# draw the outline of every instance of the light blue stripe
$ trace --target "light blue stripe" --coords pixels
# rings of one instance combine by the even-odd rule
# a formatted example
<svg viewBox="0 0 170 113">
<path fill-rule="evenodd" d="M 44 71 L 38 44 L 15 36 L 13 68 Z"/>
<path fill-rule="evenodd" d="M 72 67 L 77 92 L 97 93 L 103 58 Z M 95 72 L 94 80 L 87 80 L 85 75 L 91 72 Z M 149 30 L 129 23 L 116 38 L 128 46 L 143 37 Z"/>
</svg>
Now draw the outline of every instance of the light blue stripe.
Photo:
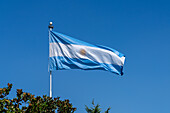
<svg viewBox="0 0 170 113">
<path fill-rule="evenodd" d="M 96 46 L 83 41 L 81 41 L 77 39 L 71 37 L 57 32 L 51 31 L 50 32 L 50 41 L 49 39 L 50 43 L 58 43 L 69 44 L 84 45 L 85 46 L 96 47 Z"/>
<path fill-rule="evenodd" d="M 90 70 L 102 70 L 109 71 L 115 73 L 119 75 L 123 75 L 123 66 L 120 66 L 112 64 L 100 63 L 93 61 L 85 59 L 79 59 L 73 58 L 63 57 L 57 56 L 59 57 L 54 56 L 56 57 L 50 57 L 49 60 L 49 66 L 50 71 L 57 70 L 64 70 L 75 69 Z"/>
<path fill-rule="evenodd" d="M 93 47 L 104 49 L 108 50 L 116 54 L 120 57 L 124 56 L 125 55 L 111 48 L 104 46 L 100 45 L 96 45 L 90 44 L 86 42 L 82 41 L 79 40 L 63 34 L 57 32 L 51 31 L 50 32 L 50 41 L 49 39 L 50 43 L 55 43 L 70 44 L 81 45 Z"/>
</svg>

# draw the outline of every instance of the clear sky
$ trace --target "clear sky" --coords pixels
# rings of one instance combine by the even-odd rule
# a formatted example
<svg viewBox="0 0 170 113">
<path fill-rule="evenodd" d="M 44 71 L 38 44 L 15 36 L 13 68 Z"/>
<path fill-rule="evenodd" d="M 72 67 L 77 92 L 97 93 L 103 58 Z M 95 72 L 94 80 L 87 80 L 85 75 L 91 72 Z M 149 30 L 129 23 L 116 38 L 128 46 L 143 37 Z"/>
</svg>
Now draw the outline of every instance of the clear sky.
<svg viewBox="0 0 170 113">
<path fill-rule="evenodd" d="M 77 109 L 77 113 L 85 113 L 85 105 L 90 106 L 93 99 L 94 98 L 96 104 L 100 104 L 103 111 L 107 109 L 110 105 L 111 108 L 110 113 L 170 113 L 170 73 L 169 75 L 170 67 L 170 1 L 168 0 L 0 0 L 0 87 L 5 87 L 7 83 L 13 83 L 13 88 L 10 97 L 14 97 L 16 93 L 16 89 L 22 89 L 26 92 L 30 92 L 36 95 L 49 95 L 49 84 L 48 61 L 48 25 L 51 20 L 54 26 L 53 30 L 93 44 L 97 44 L 107 46 L 115 49 L 126 55 L 126 59 L 124 69 L 124 76 L 119 76 L 115 74 L 105 71 L 62 70 L 53 72 L 53 96 L 55 97 L 59 96 L 63 99 L 69 99 Z"/>
</svg>

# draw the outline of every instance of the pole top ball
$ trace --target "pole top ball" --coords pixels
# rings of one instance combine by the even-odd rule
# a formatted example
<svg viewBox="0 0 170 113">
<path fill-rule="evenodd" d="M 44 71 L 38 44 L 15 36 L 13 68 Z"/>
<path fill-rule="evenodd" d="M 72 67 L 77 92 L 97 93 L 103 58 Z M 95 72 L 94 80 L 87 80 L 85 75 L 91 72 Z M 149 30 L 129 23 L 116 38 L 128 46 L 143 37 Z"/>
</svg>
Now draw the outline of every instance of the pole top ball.
<svg viewBox="0 0 170 113">
<path fill-rule="evenodd" d="M 52 30 L 53 28 L 52 23 L 51 21 L 48 27 L 48 28 Z"/>
</svg>

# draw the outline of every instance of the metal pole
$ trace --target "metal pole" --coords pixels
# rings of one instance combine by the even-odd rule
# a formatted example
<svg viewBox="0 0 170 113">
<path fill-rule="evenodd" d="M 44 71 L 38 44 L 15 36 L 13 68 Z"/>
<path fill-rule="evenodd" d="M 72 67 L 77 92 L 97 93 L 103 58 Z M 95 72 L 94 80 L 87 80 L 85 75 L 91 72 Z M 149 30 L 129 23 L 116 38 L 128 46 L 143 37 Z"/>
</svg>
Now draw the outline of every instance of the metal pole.
<svg viewBox="0 0 170 113">
<path fill-rule="evenodd" d="M 52 72 L 50 70 L 50 97 L 52 97 Z"/>
<path fill-rule="evenodd" d="M 52 71 L 50 71 L 50 97 L 52 97 Z M 49 40 L 50 38 L 50 30 L 51 32 L 53 28 L 52 23 L 51 21 L 48 27 L 49 29 Z M 49 44 L 49 46 L 50 46 L 50 45 Z M 50 50 L 49 49 L 49 51 L 50 51 Z"/>
</svg>

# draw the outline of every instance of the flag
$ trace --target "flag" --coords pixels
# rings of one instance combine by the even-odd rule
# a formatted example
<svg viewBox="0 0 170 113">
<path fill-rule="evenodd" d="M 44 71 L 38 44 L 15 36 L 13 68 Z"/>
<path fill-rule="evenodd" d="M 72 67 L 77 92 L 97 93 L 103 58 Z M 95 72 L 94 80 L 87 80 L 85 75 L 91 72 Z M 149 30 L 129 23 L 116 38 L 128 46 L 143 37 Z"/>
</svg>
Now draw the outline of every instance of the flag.
<svg viewBox="0 0 170 113">
<path fill-rule="evenodd" d="M 125 59 L 125 56 L 121 53 L 111 48 L 103 46 L 89 44 L 89 43 L 82 41 L 60 33 L 52 31 L 50 31 L 49 36 L 49 69 L 50 71 L 59 70 L 78 69 L 87 70 L 103 70 L 115 73 L 121 75 L 123 75 L 123 67 Z"/>
</svg>

